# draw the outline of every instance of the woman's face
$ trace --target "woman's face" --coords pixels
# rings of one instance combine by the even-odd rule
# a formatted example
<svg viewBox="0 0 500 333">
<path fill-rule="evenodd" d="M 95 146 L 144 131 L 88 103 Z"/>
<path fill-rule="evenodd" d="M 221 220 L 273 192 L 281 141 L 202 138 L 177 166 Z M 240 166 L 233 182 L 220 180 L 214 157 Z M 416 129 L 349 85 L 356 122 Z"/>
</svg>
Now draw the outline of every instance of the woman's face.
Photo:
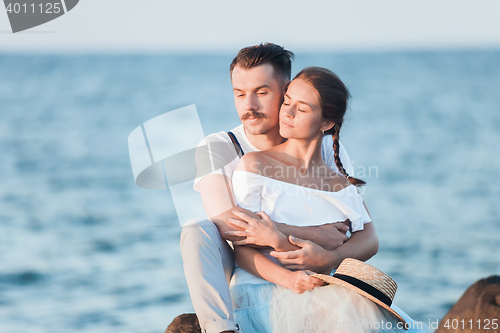
<svg viewBox="0 0 500 333">
<path fill-rule="evenodd" d="M 289 85 L 284 97 L 284 101 L 280 110 L 280 135 L 285 138 L 302 139 L 311 139 L 321 135 L 322 129 L 329 129 L 325 125 L 328 123 L 322 118 L 319 94 L 311 84 L 302 79 L 298 78 L 293 80 Z"/>
</svg>

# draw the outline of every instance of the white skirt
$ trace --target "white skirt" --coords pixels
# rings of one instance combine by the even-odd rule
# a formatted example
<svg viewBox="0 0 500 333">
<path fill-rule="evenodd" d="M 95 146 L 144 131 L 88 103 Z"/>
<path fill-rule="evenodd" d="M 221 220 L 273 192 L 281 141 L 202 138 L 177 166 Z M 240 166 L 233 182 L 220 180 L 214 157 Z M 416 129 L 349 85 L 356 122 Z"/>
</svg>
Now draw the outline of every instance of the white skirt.
<svg viewBox="0 0 500 333">
<path fill-rule="evenodd" d="M 347 333 L 384 332 L 407 332 L 398 323 L 397 318 L 391 313 L 365 297 L 348 288 L 342 286 L 332 285 L 317 287 L 302 294 L 296 294 L 291 290 L 272 283 L 254 284 L 245 283 L 233 286 L 231 292 L 233 303 L 235 320 L 239 325 L 242 333 L 266 333 L 343 332 Z"/>
</svg>

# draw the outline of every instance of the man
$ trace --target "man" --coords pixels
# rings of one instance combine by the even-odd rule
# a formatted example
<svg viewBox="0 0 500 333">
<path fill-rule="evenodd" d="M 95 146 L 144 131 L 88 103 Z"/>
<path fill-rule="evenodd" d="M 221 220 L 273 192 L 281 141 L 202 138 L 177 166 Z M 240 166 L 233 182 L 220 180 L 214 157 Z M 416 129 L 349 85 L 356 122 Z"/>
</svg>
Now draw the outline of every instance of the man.
<svg viewBox="0 0 500 333">
<path fill-rule="evenodd" d="M 215 167 L 213 172 L 202 172 L 195 181 L 195 189 L 200 192 L 208 220 L 193 224 L 184 227 L 181 236 L 181 247 L 185 273 L 193 304 L 203 332 L 238 332 L 239 328 L 233 317 L 232 303 L 228 285 L 234 268 L 234 257 L 232 249 L 226 240 L 235 241 L 252 246 L 246 239 L 234 236 L 234 231 L 243 230 L 227 222 L 227 218 L 240 218 L 243 229 L 259 222 L 262 218 L 268 219 L 267 215 L 259 215 L 236 206 L 232 195 L 231 177 L 239 158 L 235 156 L 236 148 L 244 153 L 268 149 L 283 142 L 284 138 L 279 135 L 278 115 L 283 99 L 285 84 L 291 80 L 291 69 L 292 53 L 275 44 L 267 43 L 242 49 L 231 64 L 230 70 L 236 108 L 242 124 L 231 131 L 234 135 L 233 140 L 228 133 L 223 132 L 210 135 L 200 145 L 209 147 L 208 151 L 201 149 L 197 159 L 202 161 L 199 166 L 204 165 L 204 157 L 209 158 L 211 163 L 221 167 Z M 331 271 L 347 256 L 366 261 L 378 251 L 378 243 L 372 223 L 365 224 L 365 232 L 355 234 L 347 241 L 346 233 L 348 226 L 342 223 L 334 223 L 311 227 L 300 227 L 287 225 L 274 221 L 278 229 L 287 236 L 293 235 L 294 239 L 290 238 L 290 242 L 297 246 L 298 250 L 279 253 L 278 258 L 285 267 L 292 270 L 307 269 L 319 272 Z M 338 171 L 334 161 L 333 142 L 331 136 L 325 136 L 322 148 L 322 155 L 326 163 L 334 170 Z M 341 146 L 340 157 L 344 167 L 348 170 L 352 168 L 346 150 Z"/>
</svg>

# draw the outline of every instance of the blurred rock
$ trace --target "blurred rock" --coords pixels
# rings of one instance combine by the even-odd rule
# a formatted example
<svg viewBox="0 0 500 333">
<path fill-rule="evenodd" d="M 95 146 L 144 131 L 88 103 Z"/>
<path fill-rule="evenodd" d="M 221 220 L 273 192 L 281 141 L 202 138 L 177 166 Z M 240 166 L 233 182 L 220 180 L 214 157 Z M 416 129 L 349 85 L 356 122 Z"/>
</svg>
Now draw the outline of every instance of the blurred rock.
<svg viewBox="0 0 500 333">
<path fill-rule="evenodd" d="M 438 328 L 434 333 L 452 333 L 456 332 L 467 333 L 477 333 L 482 332 L 487 333 L 500 332 L 500 276 L 492 276 L 478 281 L 468 288 L 459 300 L 450 310 L 440 322 Z"/>
<path fill-rule="evenodd" d="M 195 314 L 184 314 L 177 316 L 167 328 L 165 333 L 201 333 L 201 329 L 197 318 Z"/>
</svg>

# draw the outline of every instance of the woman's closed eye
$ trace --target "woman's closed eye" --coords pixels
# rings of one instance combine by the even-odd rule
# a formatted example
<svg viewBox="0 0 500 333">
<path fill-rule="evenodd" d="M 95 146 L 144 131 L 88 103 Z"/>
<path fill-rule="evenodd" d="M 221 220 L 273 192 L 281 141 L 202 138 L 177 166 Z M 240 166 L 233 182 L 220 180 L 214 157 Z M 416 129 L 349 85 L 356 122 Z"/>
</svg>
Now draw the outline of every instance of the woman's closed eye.
<svg viewBox="0 0 500 333">
<path fill-rule="evenodd" d="M 290 103 L 283 102 L 284 103 L 282 105 L 286 106 L 290 106 Z M 305 112 L 307 111 L 299 108 L 297 110 L 301 112 Z"/>
</svg>

